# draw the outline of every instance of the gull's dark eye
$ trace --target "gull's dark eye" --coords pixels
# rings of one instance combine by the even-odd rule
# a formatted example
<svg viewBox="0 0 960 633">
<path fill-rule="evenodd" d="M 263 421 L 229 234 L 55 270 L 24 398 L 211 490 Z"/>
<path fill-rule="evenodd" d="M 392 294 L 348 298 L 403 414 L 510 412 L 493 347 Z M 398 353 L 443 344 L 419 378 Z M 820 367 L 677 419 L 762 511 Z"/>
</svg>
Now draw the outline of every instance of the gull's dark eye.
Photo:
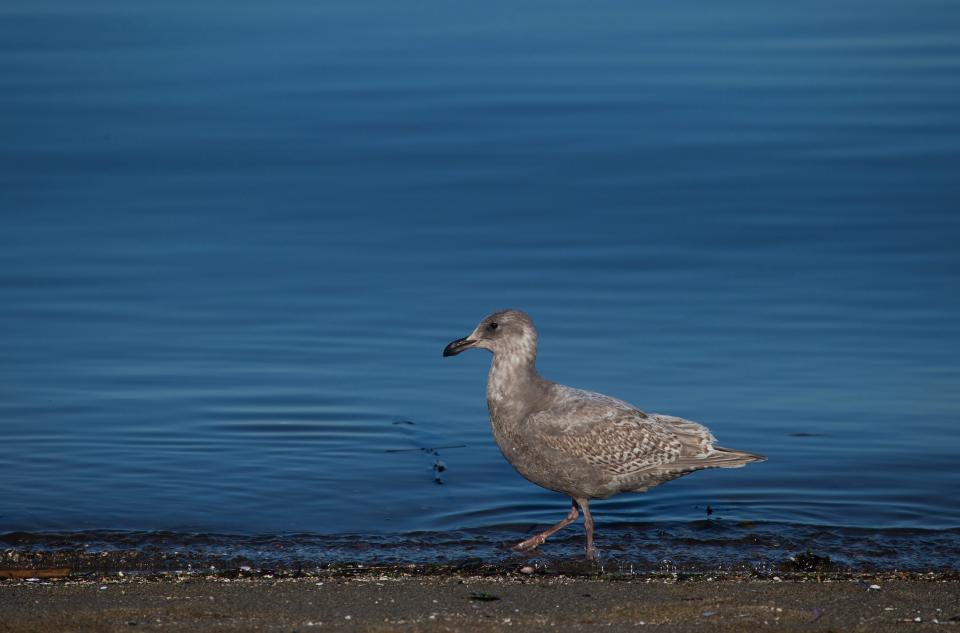
<svg viewBox="0 0 960 633">
<path fill-rule="evenodd" d="M 488 325 L 489 329 L 493 330 L 497 329 L 498 325 L 498 323 L 494 322 L 492 322 Z"/>
</svg>

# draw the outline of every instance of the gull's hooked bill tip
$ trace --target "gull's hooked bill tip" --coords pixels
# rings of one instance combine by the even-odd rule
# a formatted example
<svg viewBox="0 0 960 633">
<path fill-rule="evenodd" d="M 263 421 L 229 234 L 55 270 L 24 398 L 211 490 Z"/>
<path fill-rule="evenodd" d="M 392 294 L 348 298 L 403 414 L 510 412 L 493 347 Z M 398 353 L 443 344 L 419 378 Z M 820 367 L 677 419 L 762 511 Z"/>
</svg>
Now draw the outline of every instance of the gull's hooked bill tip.
<svg viewBox="0 0 960 633">
<path fill-rule="evenodd" d="M 457 355 L 463 351 L 472 347 L 475 342 L 474 340 L 465 337 L 453 341 L 446 346 L 443 351 L 443 356 L 445 357 Z"/>
</svg>

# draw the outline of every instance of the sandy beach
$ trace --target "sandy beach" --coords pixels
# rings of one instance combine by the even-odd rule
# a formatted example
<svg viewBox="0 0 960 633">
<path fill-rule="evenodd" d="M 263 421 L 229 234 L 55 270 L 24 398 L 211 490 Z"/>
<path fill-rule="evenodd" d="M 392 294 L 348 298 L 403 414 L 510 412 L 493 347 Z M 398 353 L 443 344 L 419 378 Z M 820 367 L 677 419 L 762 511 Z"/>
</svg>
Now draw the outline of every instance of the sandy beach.
<svg viewBox="0 0 960 633">
<path fill-rule="evenodd" d="M 74 579 L 0 580 L 0 632 L 180 630 L 279 631 L 358 630 L 369 631 L 452 631 L 539 630 L 562 631 L 649 629 L 660 631 L 741 631 L 765 628 L 783 631 L 917 631 L 960 626 L 960 579 L 954 574 L 799 575 L 761 579 L 735 576 L 645 577 L 617 578 L 505 574 L 489 576 L 450 573 L 430 576 L 374 571 L 352 575 L 312 575 L 296 577 L 244 576 L 120 576 Z"/>
</svg>

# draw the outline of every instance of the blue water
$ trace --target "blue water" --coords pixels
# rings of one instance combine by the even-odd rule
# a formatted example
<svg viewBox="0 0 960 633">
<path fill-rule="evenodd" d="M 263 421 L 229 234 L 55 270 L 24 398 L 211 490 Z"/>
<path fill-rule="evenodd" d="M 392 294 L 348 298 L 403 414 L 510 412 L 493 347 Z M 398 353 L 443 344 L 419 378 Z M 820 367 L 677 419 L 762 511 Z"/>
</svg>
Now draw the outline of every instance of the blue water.
<svg viewBox="0 0 960 633">
<path fill-rule="evenodd" d="M 381 536 L 513 528 L 518 534 L 562 518 L 568 502 L 521 479 L 502 459 L 489 433 L 484 396 L 485 351 L 444 359 L 439 352 L 491 310 L 511 306 L 529 311 L 541 331 L 540 371 L 553 380 L 615 395 L 643 408 L 702 421 L 728 446 L 766 454 L 770 461 L 738 470 L 697 473 L 654 490 L 594 504 L 601 550 L 618 542 L 604 526 L 688 524 L 706 518 L 800 529 L 928 530 L 960 548 L 960 435 L 960 37 L 960 5 L 947 1 L 762 3 L 583 3 L 207 2 L 8 0 L 0 6 L 0 419 L 0 533 L 98 530 Z M 464 445 L 431 453 L 392 449 Z"/>
</svg>

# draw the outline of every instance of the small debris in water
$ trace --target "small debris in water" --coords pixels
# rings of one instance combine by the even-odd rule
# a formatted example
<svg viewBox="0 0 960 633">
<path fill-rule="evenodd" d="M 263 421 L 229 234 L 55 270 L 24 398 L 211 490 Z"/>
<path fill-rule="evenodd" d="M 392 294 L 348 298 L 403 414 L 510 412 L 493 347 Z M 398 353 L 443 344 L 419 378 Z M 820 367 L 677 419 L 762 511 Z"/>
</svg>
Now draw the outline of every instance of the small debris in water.
<svg viewBox="0 0 960 633">
<path fill-rule="evenodd" d="M 876 584 L 872 584 L 869 586 L 869 590 L 881 590 L 881 586 Z"/>
<path fill-rule="evenodd" d="M 419 451 L 435 454 L 437 450 L 446 449 L 466 448 L 466 444 L 461 444 L 459 445 L 448 445 L 429 447 L 420 447 L 396 449 L 385 449 L 384 452 L 389 453 L 412 452 Z"/>
<path fill-rule="evenodd" d="M 470 594 L 470 600 L 483 601 L 485 602 L 490 601 L 496 601 L 501 599 L 499 597 L 485 592 L 474 592 Z"/>
<path fill-rule="evenodd" d="M 436 459 L 433 464 L 434 482 L 439 485 L 442 485 L 444 482 L 441 475 L 447 469 L 445 463 L 439 459 Z"/>
</svg>

